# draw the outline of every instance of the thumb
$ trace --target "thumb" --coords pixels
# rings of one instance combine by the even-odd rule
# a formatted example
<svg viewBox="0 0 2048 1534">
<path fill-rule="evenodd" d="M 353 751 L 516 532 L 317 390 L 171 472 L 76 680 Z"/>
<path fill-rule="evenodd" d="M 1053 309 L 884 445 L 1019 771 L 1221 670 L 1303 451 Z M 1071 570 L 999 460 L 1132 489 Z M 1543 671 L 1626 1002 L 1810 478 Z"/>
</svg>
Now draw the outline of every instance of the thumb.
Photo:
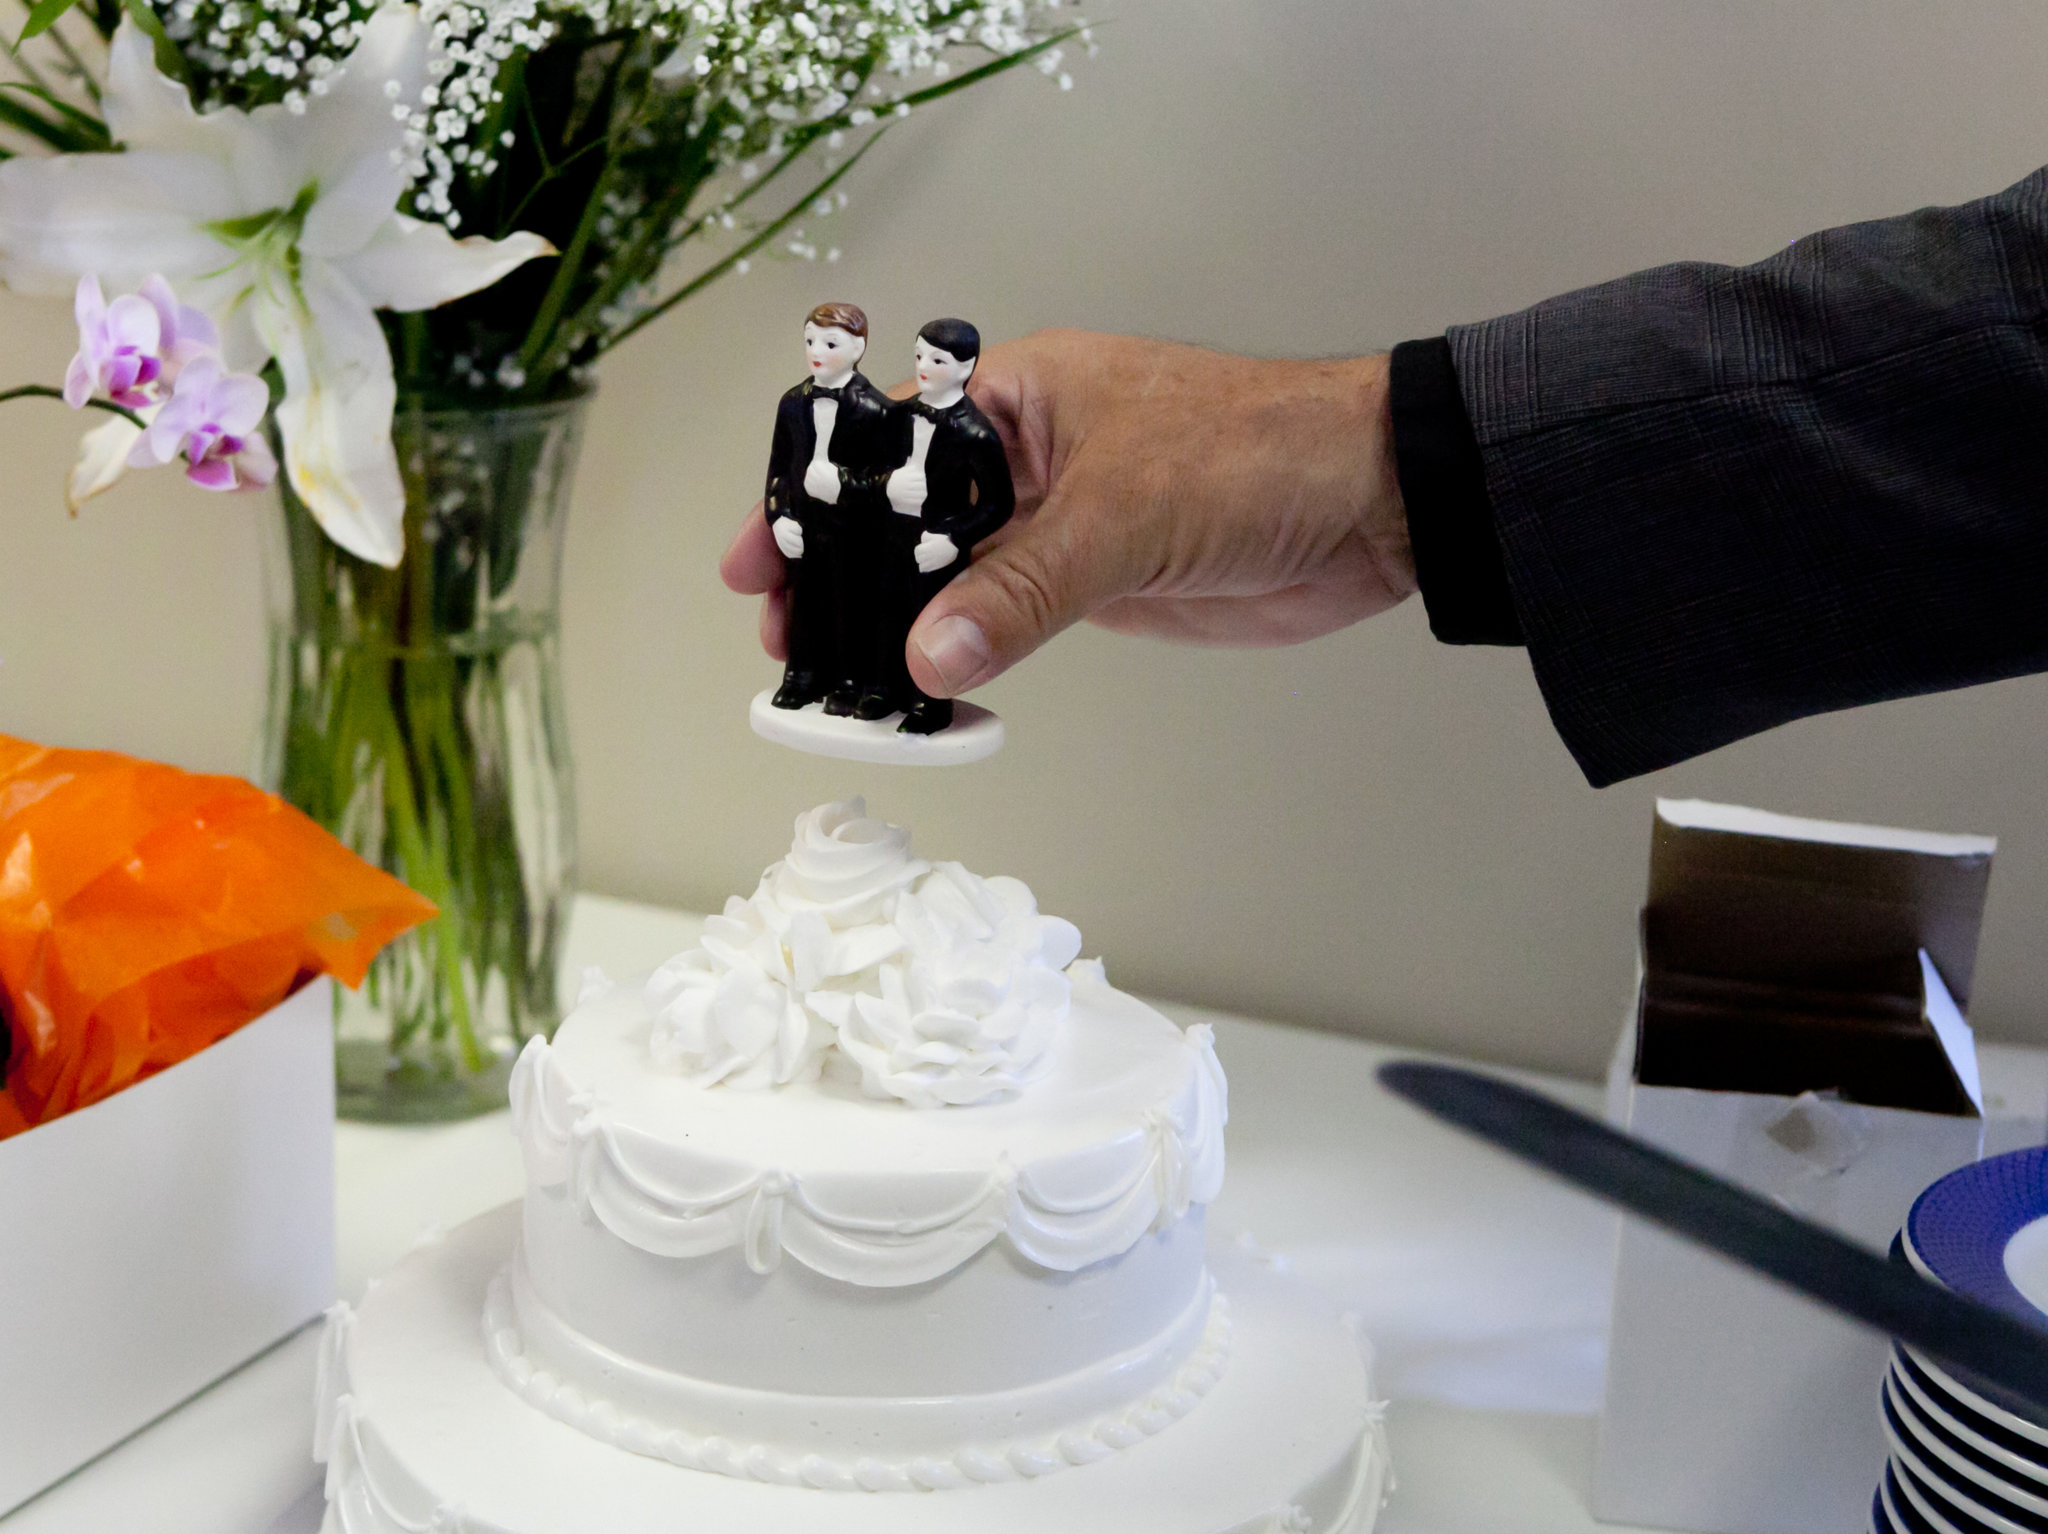
<svg viewBox="0 0 2048 1534">
<path fill-rule="evenodd" d="M 1081 618 L 1104 598 L 1103 572 L 1082 558 L 1070 521 L 1049 504 L 1020 532 L 975 561 L 935 596 L 914 624 L 908 637 L 907 660 L 913 681 L 929 696 L 950 697 L 988 682 Z"/>
</svg>

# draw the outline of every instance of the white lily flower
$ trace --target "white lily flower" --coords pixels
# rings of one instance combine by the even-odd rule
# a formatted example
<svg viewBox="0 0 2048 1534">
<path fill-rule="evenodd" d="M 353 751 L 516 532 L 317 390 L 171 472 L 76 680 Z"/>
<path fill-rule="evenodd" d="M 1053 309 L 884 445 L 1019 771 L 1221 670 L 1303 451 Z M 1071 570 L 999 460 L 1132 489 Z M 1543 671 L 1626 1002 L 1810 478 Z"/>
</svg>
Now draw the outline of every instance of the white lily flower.
<svg viewBox="0 0 2048 1534">
<path fill-rule="evenodd" d="M 390 353 L 374 310 L 423 310 L 481 289 L 553 247 L 535 234 L 463 239 L 397 211 L 407 185 L 404 116 L 393 101 L 416 101 L 425 82 L 429 37 L 412 5 L 390 5 L 373 16 L 330 87 L 294 113 L 283 105 L 195 112 L 185 87 L 156 70 L 150 40 L 124 19 L 112 44 L 102 107 L 120 152 L 11 159 L 0 165 L 0 279 L 23 292 L 67 292 L 82 273 L 124 290 L 159 272 L 219 321 L 230 367 L 249 369 L 274 356 L 283 375 L 286 394 L 277 411 L 291 484 L 335 543 L 367 560 L 394 567 L 403 553 L 403 488 L 390 433 L 396 391 Z M 71 485 L 73 503 L 118 479 L 117 445 L 136 436 L 104 427 L 89 435 Z"/>
</svg>

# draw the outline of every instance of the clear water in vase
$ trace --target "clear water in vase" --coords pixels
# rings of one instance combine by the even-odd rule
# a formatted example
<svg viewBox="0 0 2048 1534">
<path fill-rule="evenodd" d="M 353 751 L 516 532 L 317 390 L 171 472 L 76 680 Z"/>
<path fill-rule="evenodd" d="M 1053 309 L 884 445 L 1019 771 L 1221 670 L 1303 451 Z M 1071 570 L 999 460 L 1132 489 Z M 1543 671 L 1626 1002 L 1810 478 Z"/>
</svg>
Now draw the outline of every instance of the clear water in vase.
<svg viewBox="0 0 2048 1534">
<path fill-rule="evenodd" d="M 272 563 L 271 680 L 261 767 L 264 781 L 358 852 L 435 901 L 442 913 L 380 954 L 361 993 L 338 992 L 336 1027 L 338 1106 L 345 1117 L 401 1122 L 465 1117 L 503 1105 L 510 1064 L 526 1037 L 551 1032 L 557 1020 L 556 971 L 575 865 L 574 784 L 562 703 L 558 613 L 562 535 L 586 398 L 474 412 L 399 407 L 393 429 L 406 491 L 405 560 L 393 571 L 359 560 L 329 541 L 287 485 Z"/>
</svg>

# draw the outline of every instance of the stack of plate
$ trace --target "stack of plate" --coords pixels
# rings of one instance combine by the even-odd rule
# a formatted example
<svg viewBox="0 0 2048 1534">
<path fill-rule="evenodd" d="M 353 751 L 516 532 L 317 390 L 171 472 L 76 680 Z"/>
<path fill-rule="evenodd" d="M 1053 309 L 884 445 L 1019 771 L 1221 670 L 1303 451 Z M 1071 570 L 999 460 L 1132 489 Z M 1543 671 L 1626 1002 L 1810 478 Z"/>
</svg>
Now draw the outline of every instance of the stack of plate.
<svg viewBox="0 0 2048 1534">
<path fill-rule="evenodd" d="M 1949 1368 L 1910 1348 L 1895 1345 L 1881 1400 L 1891 1457 L 1871 1510 L 1875 1534 L 2048 1534 L 2048 1405 L 2032 1404 Z M 2048 1148 L 2035 1148 L 1977 1163 L 1934 1183 L 1915 1203 L 1894 1251 L 1927 1278 L 2035 1324 L 2048 1327 Z"/>
</svg>

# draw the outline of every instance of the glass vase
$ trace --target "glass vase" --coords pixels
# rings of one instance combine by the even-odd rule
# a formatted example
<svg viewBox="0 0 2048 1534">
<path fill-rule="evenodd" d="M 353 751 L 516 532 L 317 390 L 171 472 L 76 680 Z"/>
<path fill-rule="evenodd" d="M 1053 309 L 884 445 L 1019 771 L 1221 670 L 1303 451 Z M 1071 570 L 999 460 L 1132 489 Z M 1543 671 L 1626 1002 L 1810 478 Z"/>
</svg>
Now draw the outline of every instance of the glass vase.
<svg viewBox="0 0 2048 1534">
<path fill-rule="evenodd" d="M 587 396 L 549 403 L 479 410 L 430 410 L 401 401 L 392 428 L 405 489 L 404 561 L 388 571 L 335 546 L 281 476 L 281 538 L 271 540 L 270 687 L 259 769 L 266 783 L 357 852 L 437 903 L 440 916 L 398 940 L 377 958 L 360 993 L 336 989 L 337 1104 L 343 1117 L 381 1121 L 449 1121 L 503 1106 L 511 1064 L 525 1038 L 551 1032 L 558 1019 L 556 970 L 575 864 L 574 796 L 559 669 L 559 579 L 564 525 Z"/>
</svg>

